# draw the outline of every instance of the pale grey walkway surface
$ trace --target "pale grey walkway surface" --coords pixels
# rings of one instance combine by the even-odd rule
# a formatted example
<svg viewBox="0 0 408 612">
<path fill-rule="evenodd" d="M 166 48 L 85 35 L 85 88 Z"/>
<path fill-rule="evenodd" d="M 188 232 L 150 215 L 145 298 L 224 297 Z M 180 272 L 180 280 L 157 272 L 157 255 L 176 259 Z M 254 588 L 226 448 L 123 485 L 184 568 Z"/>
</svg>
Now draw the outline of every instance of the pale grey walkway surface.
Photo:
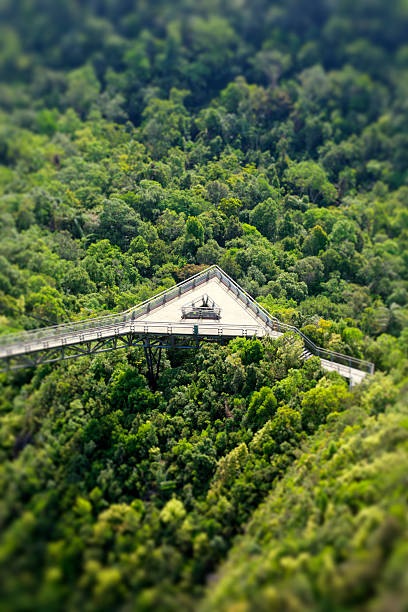
<svg viewBox="0 0 408 612">
<path fill-rule="evenodd" d="M 64 357 L 64 348 L 85 343 L 98 343 L 110 338 L 121 337 L 131 334 L 143 337 L 180 336 L 200 338 L 229 337 L 262 337 L 267 336 L 278 338 L 288 331 L 302 337 L 308 358 L 313 355 L 319 356 L 323 368 L 329 371 L 336 371 L 354 384 L 360 383 L 365 376 L 373 372 L 373 365 L 368 362 L 318 348 L 296 328 L 281 323 L 272 317 L 216 265 L 205 271 L 124 313 L 41 329 L 14 335 L 0 337 L 0 360 L 5 358 L 9 362 L 14 358 L 44 351 L 60 351 L 62 360 Z M 202 295 L 208 295 L 221 310 L 218 320 L 198 320 L 182 318 L 182 307 L 197 301 Z"/>
</svg>

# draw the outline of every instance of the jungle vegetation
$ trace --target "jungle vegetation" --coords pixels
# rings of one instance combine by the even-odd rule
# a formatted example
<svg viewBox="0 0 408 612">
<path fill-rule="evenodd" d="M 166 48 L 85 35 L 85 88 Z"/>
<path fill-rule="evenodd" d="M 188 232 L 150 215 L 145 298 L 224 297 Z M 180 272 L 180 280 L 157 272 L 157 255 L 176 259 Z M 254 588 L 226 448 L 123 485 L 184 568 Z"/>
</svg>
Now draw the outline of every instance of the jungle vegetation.
<svg viewBox="0 0 408 612">
<path fill-rule="evenodd" d="M 317 358 L 302 362 L 300 341 L 234 339 L 227 346 L 204 344 L 195 351 L 167 351 L 155 390 L 149 388 L 142 349 L 125 350 L 0 375 L 0 604 L 3 612 L 118 611 L 329 611 L 403 612 L 408 607 L 408 413 L 408 5 L 406 0 L 312 0 L 204 0 L 144 1 L 0 0 L 0 334 L 124 310 L 216 262 L 279 320 L 297 325 L 318 345 L 375 362 L 376 374 L 351 390 L 341 376 L 323 371 Z"/>
</svg>

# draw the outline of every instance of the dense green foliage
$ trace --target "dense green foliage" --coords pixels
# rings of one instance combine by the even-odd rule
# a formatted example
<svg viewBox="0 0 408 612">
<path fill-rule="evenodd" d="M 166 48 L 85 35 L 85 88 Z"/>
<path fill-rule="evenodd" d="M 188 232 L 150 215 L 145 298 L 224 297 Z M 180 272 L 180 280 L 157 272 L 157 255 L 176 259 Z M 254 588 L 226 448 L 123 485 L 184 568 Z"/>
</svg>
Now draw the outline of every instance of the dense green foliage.
<svg viewBox="0 0 408 612">
<path fill-rule="evenodd" d="M 301 455 L 251 521 L 246 534 L 232 552 L 231 558 L 223 569 L 221 579 L 205 603 L 203 610 L 259 610 L 271 612 L 307 610 L 405 610 L 407 601 L 406 571 L 408 560 L 408 538 L 406 476 L 408 465 L 408 423 L 405 403 L 387 409 L 385 414 L 374 416 L 366 391 L 362 396 L 362 403 L 341 415 L 331 414 L 329 423 L 304 449 Z"/>
<path fill-rule="evenodd" d="M 408 606 L 408 588 L 405 575 L 408 501 L 405 490 L 407 459 L 406 389 L 408 369 L 408 9 L 406 0 L 315 1 L 306 5 L 298 0 L 230 0 L 129 2 L 58 0 L 0 0 L 0 241 L 0 333 L 7 333 L 125 309 L 216 262 L 277 318 L 299 326 L 317 345 L 374 361 L 378 374 L 351 392 L 340 376 L 323 372 L 317 359 L 302 362 L 300 342 L 232 340 L 228 346 L 204 345 L 199 350 L 167 353 L 154 391 L 148 387 L 143 355 L 138 348 L 0 376 L 0 600 L 2 610 L 191 610 L 333 610 L 402 611 Z"/>
</svg>

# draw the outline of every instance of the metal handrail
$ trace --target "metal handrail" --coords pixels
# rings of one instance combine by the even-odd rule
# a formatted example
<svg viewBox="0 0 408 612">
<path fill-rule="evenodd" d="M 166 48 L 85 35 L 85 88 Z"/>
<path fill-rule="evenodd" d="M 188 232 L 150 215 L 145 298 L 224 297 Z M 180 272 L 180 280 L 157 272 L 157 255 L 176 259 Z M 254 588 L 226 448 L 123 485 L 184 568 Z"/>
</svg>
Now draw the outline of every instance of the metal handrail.
<svg viewBox="0 0 408 612">
<path fill-rule="evenodd" d="M 374 374 L 374 364 L 368 361 L 353 357 L 323 348 L 318 346 L 306 336 L 305 336 L 301 330 L 296 327 L 281 322 L 275 317 L 269 314 L 260 304 L 256 303 L 255 309 L 261 312 L 267 319 L 265 322 L 272 328 L 277 327 L 279 330 L 290 331 L 301 337 L 305 344 L 312 352 L 316 356 L 325 358 L 324 356 L 328 357 L 328 360 L 333 361 L 338 363 L 344 361 L 343 365 L 352 366 L 350 365 L 363 367 L 370 374 Z M 250 300 L 249 306 L 255 304 L 252 298 L 239 285 L 217 266 L 217 269 L 220 274 L 219 278 L 223 281 L 227 280 L 226 286 L 231 285 L 236 287 L 240 294 L 244 296 Z M 261 313 L 257 312 L 258 316 Z"/>
<path fill-rule="evenodd" d="M 38 337 L 44 337 L 42 332 L 50 332 L 56 330 L 67 330 L 81 328 L 88 329 L 88 323 L 90 328 L 112 321 L 124 321 L 129 320 L 127 316 L 142 310 L 153 302 L 176 291 L 174 298 L 179 296 L 178 290 L 183 288 L 187 285 L 194 284 L 194 281 L 205 275 L 211 274 L 210 278 L 214 276 L 213 270 L 219 267 L 214 265 L 195 275 L 147 299 L 133 307 L 120 313 L 104 315 L 100 317 L 93 317 L 72 322 L 59 324 L 31 330 L 9 334 L 0 335 L 0 344 L 10 344 L 15 339 L 30 337 L 38 334 Z M 204 279 L 200 281 L 203 282 L 208 279 Z M 181 291 L 180 295 L 185 292 Z"/>
<path fill-rule="evenodd" d="M 279 322 L 270 326 L 277 331 L 287 332 L 291 332 L 301 337 L 305 345 L 314 355 L 327 360 L 330 361 L 358 369 L 363 369 L 372 375 L 374 372 L 374 364 L 371 362 L 333 351 L 315 345 L 308 337 L 303 334 L 303 332 L 294 326 L 293 326 Z"/>
<path fill-rule="evenodd" d="M 166 335 L 183 334 L 186 330 L 190 333 L 195 330 L 199 331 L 200 335 L 219 335 L 222 330 L 227 336 L 229 331 L 234 331 L 236 336 L 244 335 L 267 335 L 268 331 L 265 326 L 255 325 L 221 324 L 217 321 L 205 322 L 196 320 L 188 322 L 146 321 L 142 319 L 138 319 L 133 322 L 129 321 L 93 329 L 79 330 L 66 335 L 54 335 L 50 337 L 29 342 L 8 345 L 0 350 L 0 359 L 19 354 L 41 351 L 47 348 L 53 348 L 61 346 L 67 346 L 100 338 L 105 338 L 113 336 L 118 336 L 124 333 L 162 334 L 162 329 Z"/>
<path fill-rule="evenodd" d="M 48 327 L 0 336 L 0 345 L 9 345 L 30 342 L 32 338 L 42 339 L 48 337 L 55 338 L 65 333 L 71 335 L 77 331 L 108 327 L 134 320 L 150 311 L 153 306 L 160 306 L 183 294 L 191 287 L 196 287 L 210 279 L 216 277 L 229 289 L 235 294 L 270 328 L 285 331 L 290 331 L 301 337 L 304 343 L 311 352 L 316 355 L 338 363 L 343 361 L 351 368 L 351 364 L 362 367 L 370 373 L 374 373 L 374 365 L 370 362 L 325 349 L 316 345 L 296 327 L 283 323 L 268 313 L 266 309 L 254 301 L 252 297 L 218 266 L 213 265 L 189 278 L 149 298 L 137 305 L 121 313 L 106 315 Z"/>
</svg>

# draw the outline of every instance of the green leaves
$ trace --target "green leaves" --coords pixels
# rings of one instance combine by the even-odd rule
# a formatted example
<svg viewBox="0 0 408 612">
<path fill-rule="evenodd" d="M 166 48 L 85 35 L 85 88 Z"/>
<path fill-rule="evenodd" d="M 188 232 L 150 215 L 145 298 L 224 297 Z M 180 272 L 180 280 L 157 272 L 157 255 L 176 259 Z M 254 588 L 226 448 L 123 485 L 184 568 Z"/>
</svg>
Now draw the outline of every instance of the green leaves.
<svg viewBox="0 0 408 612">
<path fill-rule="evenodd" d="M 174 529 L 182 522 L 186 515 L 186 511 L 182 502 L 176 498 L 173 498 L 167 502 L 167 503 L 162 509 L 160 513 L 160 518 L 163 523 L 169 526 Z"/>
<path fill-rule="evenodd" d="M 335 202 L 337 193 L 335 187 L 330 183 L 324 170 L 319 164 L 311 161 L 304 161 L 290 166 L 285 172 L 285 178 L 289 185 L 300 195 L 307 195 L 313 203 L 318 203 L 321 205 L 329 205 Z"/>
<path fill-rule="evenodd" d="M 103 209 L 100 215 L 99 220 L 98 234 L 102 238 L 109 236 L 110 241 L 118 246 L 123 250 L 127 250 L 133 238 L 139 234 L 141 223 L 140 216 L 131 208 L 118 199 L 112 199 L 104 201 Z"/>
<path fill-rule="evenodd" d="M 262 387 L 259 392 L 255 391 L 252 396 L 248 409 L 247 418 L 249 425 L 257 429 L 261 427 L 267 421 L 273 417 L 276 411 L 277 401 L 271 389 L 267 387 Z"/>
<path fill-rule="evenodd" d="M 77 112 L 83 116 L 90 110 L 91 106 L 97 99 L 100 89 L 100 83 L 91 64 L 89 64 L 71 72 L 67 77 L 68 87 L 66 94 L 66 100 L 68 105 L 74 108 Z"/>
<path fill-rule="evenodd" d="M 125 310 L 216 262 L 276 317 L 302 328 L 317 345 L 374 361 L 380 372 L 350 393 L 337 373 L 325 373 L 317 357 L 302 361 L 303 344 L 289 335 L 277 340 L 237 339 L 224 346 L 209 343 L 191 351 L 168 350 L 161 363 L 157 393 L 148 387 L 142 350 L 127 349 L 0 376 L 0 567 L 0 603 L 12 610 L 192 610 L 199 606 L 205 584 L 211 584 L 204 610 L 385 610 L 406 607 L 406 399 L 398 393 L 408 370 L 407 123 L 407 14 L 404 2 L 313 2 L 306 9 L 299 0 L 242 2 L 74 2 L 67 0 L 0 1 L 0 99 L 0 333 Z M 211 579 L 232 547 L 237 548 L 219 581 Z"/>
<path fill-rule="evenodd" d="M 315 431 L 321 424 L 325 422 L 327 417 L 330 413 L 344 410 L 349 407 L 352 397 L 344 385 L 330 385 L 323 383 L 308 391 L 304 395 L 301 404 L 301 412 L 302 424 L 306 431 L 311 432 Z"/>
</svg>

